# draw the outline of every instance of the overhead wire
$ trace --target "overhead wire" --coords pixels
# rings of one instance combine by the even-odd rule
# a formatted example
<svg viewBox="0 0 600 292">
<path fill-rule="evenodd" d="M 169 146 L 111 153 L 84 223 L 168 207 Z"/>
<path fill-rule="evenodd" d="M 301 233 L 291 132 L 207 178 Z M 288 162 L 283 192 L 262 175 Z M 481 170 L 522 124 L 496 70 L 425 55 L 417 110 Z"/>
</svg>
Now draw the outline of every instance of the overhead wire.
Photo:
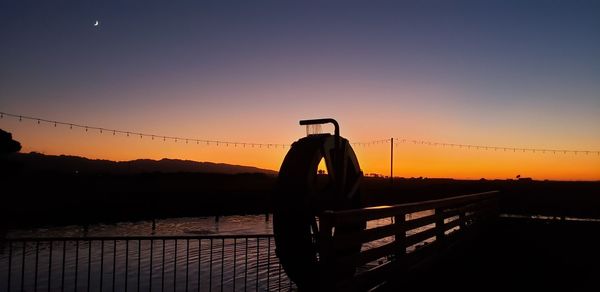
<svg viewBox="0 0 600 292">
<path fill-rule="evenodd" d="M 110 133 L 114 136 L 118 134 L 129 136 L 138 136 L 142 139 L 146 137 L 152 140 L 161 139 L 165 142 L 170 141 L 177 143 L 184 140 L 186 145 L 194 142 L 198 145 L 217 146 L 266 149 L 289 148 L 293 145 L 282 143 L 266 143 L 246 142 L 199 138 L 173 136 L 147 133 L 87 125 L 80 123 L 72 123 L 4 112 L 0 112 L 0 118 L 9 117 L 17 119 L 21 122 L 24 120 L 31 120 L 39 124 L 44 123 L 52 125 L 56 127 L 59 125 L 67 126 L 71 129 L 76 128 L 83 129 L 87 132 L 92 131 L 97 131 L 101 134 L 105 132 Z M 417 139 L 401 138 L 396 138 L 380 139 L 363 142 L 352 142 L 351 145 L 359 147 L 367 147 L 384 144 L 390 144 L 393 140 L 394 146 L 398 146 L 402 144 L 408 144 L 447 148 L 452 148 L 472 150 L 488 150 L 508 152 L 540 153 L 543 154 L 571 154 L 600 155 L 600 151 L 596 150 L 581 150 L 565 149 L 543 148 L 528 148 L 508 146 L 466 144 L 441 142 Z"/>
</svg>

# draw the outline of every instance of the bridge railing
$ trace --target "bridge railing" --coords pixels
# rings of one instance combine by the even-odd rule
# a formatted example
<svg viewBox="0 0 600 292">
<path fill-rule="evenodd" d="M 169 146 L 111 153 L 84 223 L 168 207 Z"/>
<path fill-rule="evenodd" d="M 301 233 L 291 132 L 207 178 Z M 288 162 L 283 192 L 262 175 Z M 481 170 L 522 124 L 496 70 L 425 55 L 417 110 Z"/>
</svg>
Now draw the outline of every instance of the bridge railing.
<svg viewBox="0 0 600 292">
<path fill-rule="evenodd" d="M 288 291 L 296 287 L 287 277 L 275 255 L 275 246 L 272 234 L 261 234 L 257 235 L 204 235 L 182 236 L 135 236 L 26 238 L 0 239 L 0 291 L 224 291 Z"/>
<path fill-rule="evenodd" d="M 484 221 L 497 216 L 497 191 L 487 192 L 441 199 L 396 205 L 337 211 L 327 211 L 319 218 L 320 238 L 320 259 L 327 269 L 335 270 L 342 267 L 355 267 L 356 271 L 353 276 L 343 279 L 326 278 L 323 282 L 327 289 L 343 291 L 365 291 L 385 283 L 392 271 L 406 270 L 433 254 L 440 248 L 460 238 L 460 234 L 473 230 Z M 389 225 L 376 224 L 376 227 L 350 233 L 336 234 L 335 228 L 351 223 L 358 223 L 391 218 Z M 362 251 L 349 255 L 339 252 L 357 243 L 363 244 Z"/>
</svg>

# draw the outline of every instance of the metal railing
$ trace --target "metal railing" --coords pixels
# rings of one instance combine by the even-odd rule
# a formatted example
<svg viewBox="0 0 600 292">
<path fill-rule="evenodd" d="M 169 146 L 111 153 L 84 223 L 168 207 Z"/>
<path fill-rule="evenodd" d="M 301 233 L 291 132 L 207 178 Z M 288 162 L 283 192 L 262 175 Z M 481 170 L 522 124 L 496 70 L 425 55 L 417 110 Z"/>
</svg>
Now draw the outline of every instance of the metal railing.
<svg viewBox="0 0 600 292">
<path fill-rule="evenodd" d="M 275 255 L 275 246 L 272 234 L 254 235 L 149 236 L 89 237 L 18 238 L 0 240 L 0 290 L 13 291 L 283 291 L 295 290 L 294 285 L 287 277 Z"/>
</svg>

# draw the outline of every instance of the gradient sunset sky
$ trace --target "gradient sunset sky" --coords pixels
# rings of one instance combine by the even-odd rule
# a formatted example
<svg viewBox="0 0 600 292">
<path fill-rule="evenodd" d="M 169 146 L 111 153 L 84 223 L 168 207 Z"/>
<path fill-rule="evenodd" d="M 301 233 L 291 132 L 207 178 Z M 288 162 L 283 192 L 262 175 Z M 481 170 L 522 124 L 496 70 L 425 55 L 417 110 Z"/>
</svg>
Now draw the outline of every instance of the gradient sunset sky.
<svg viewBox="0 0 600 292">
<path fill-rule="evenodd" d="M 0 3 L 0 111 L 116 129 L 204 139 L 289 144 L 306 134 L 297 123 L 302 118 L 334 117 L 341 123 L 341 134 L 354 143 L 392 137 L 507 147 L 600 150 L 600 2 L 596 1 L 133 1 L 39 1 L 5 0 Z M 249 165 L 278 170 L 287 149 L 254 149 L 154 141 L 19 121 L 4 117 L 0 125 L 24 145 L 24 152 L 35 151 L 51 154 L 67 154 L 117 160 L 164 157 Z M 394 175 L 407 177 L 512 178 L 519 175 L 536 179 L 600 180 L 600 155 L 503 152 L 403 144 L 396 147 Z M 364 172 L 389 174 L 389 143 L 355 148 Z"/>
</svg>

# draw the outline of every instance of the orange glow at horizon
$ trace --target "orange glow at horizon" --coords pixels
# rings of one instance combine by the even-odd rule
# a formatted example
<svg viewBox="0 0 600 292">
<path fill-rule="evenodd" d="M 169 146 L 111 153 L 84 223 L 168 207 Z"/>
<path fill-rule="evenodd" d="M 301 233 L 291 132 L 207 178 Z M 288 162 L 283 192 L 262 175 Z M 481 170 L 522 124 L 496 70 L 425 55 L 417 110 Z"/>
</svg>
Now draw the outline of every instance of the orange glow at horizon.
<svg viewBox="0 0 600 292">
<path fill-rule="evenodd" d="M 258 147 L 225 145 L 216 146 L 182 141 L 163 141 L 159 137 L 152 140 L 147 137 L 116 135 L 78 129 L 71 130 L 46 124 L 36 125 L 34 121 L 20 122 L 6 118 L 0 121 L 0 128 L 12 133 L 14 139 L 20 141 L 23 146 L 22 152 L 34 151 L 54 155 L 60 154 L 81 156 L 96 159 L 106 159 L 119 161 L 139 159 L 156 159 L 169 158 L 253 166 L 277 171 L 289 147 L 283 148 L 281 146 L 264 149 Z M 527 153 L 497 150 L 473 150 L 402 143 L 394 148 L 394 177 L 416 177 L 474 179 L 505 179 L 514 178 L 518 175 L 539 180 L 600 180 L 600 156 L 580 154 Z M 390 160 L 389 143 L 366 146 L 353 146 L 364 174 L 376 173 L 382 175 L 389 175 Z M 289 125 L 290 130 L 281 135 L 279 141 L 274 136 L 271 141 L 264 141 L 257 133 L 255 141 L 243 140 L 250 142 L 281 143 L 289 144 L 305 135 L 304 128 L 294 125 Z M 346 137 L 352 142 L 352 137 Z"/>
</svg>

